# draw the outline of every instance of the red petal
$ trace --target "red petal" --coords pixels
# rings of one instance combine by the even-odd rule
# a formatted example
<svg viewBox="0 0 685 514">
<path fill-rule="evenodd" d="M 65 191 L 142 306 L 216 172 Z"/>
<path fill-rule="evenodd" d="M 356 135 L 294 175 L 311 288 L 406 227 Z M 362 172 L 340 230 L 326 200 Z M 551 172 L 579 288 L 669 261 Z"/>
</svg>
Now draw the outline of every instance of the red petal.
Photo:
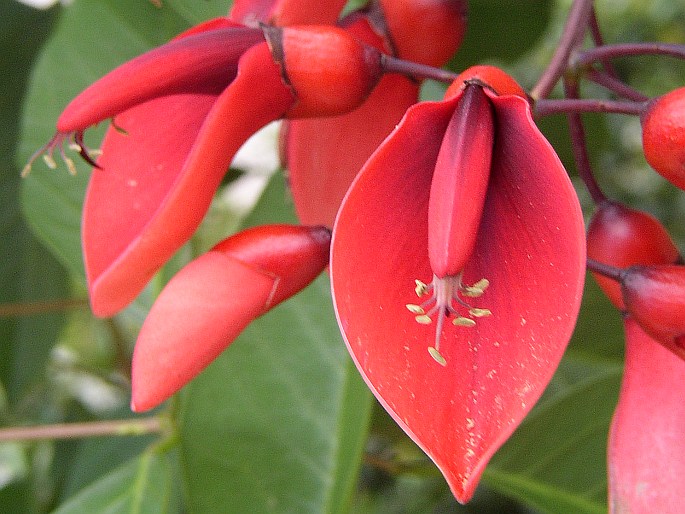
<svg viewBox="0 0 685 514">
<path fill-rule="evenodd" d="M 383 78 L 361 107 L 348 114 L 331 118 L 299 120 L 289 120 L 284 128 L 283 150 L 289 173 L 289 181 L 299 220 L 305 224 L 320 224 L 332 226 L 340 204 L 354 178 L 372 153 L 397 124 L 408 107 L 415 103 L 418 97 L 418 86 L 407 78 L 396 75 L 388 75 Z"/>
<path fill-rule="evenodd" d="M 440 104 L 421 104 L 411 109 L 394 134 L 374 154 L 355 181 L 342 205 L 334 230 L 331 261 L 333 295 L 338 320 L 349 349 L 366 382 L 393 417 L 439 466 L 458 500 L 465 502 L 470 498 L 489 458 L 514 430 L 539 397 L 554 372 L 573 330 L 583 287 L 585 257 L 583 218 L 574 190 L 553 149 L 534 126 L 527 101 L 514 96 L 494 98 L 497 126 L 490 186 L 474 254 L 465 271 L 466 284 L 487 277 L 492 285 L 474 306 L 492 309 L 492 317 L 480 319 L 474 328 L 445 326 L 440 350 L 448 362 L 444 368 L 435 362 L 426 349 L 433 345 L 435 328 L 418 325 L 404 304 L 416 302 L 414 279 L 431 280 L 427 248 L 427 208 L 432 170 L 449 115 Z"/>
<path fill-rule="evenodd" d="M 281 26 L 301 24 L 334 24 L 347 0 L 328 0 L 324 2 L 317 0 L 234 0 L 229 17 L 234 20 L 251 25 L 261 22 Z"/>
<path fill-rule="evenodd" d="M 67 106 L 58 119 L 57 130 L 65 133 L 83 130 L 103 120 L 107 119 L 148 100 L 170 94 L 186 93 L 219 94 L 235 77 L 239 58 L 247 49 L 264 40 L 262 30 L 239 27 L 213 30 L 205 30 L 173 41 L 150 51 L 120 66 L 90 86 L 80 94 Z"/>
<path fill-rule="evenodd" d="M 83 239 L 86 269 L 93 311 L 102 317 L 114 314 L 133 300 L 151 277 L 194 232 L 202 219 L 220 182 L 237 150 L 248 137 L 262 126 L 282 116 L 292 103 L 291 91 L 282 83 L 279 69 L 272 61 L 267 45 L 263 43 L 250 50 L 242 57 L 237 78 L 216 100 L 203 123 L 203 110 L 208 108 L 207 100 L 196 97 L 171 97 L 156 100 L 130 110 L 116 120 L 130 134 L 125 136 L 111 129 L 103 145 L 103 154 L 99 162 L 102 169 L 93 171 L 84 206 Z"/>
<path fill-rule="evenodd" d="M 682 385 L 685 381 L 685 363 L 680 359 L 644 333 L 633 320 L 627 319 L 625 323 L 626 337 L 626 357 L 624 377 L 618 404 L 610 429 L 608 456 L 609 480 L 609 512 L 617 514 L 623 513 L 640 514 L 677 514 L 683 512 L 682 482 L 685 470 L 685 404 L 683 400 Z"/>
<path fill-rule="evenodd" d="M 263 313 L 270 299 L 277 279 L 220 252 L 211 251 L 186 266 L 169 282 L 154 304 L 140 332 L 135 348 L 132 367 L 132 410 L 139 412 L 153 408 L 171 396 L 198 374 L 226 348 L 250 322 Z"/>
</svg>

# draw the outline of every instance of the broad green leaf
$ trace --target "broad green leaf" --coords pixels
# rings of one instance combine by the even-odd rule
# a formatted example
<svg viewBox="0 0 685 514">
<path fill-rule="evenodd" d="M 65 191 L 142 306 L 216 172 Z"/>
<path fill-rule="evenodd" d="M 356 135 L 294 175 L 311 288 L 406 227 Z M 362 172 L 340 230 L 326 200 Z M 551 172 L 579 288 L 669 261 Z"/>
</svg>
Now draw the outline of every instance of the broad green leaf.
<svg viewBox="0 0 685 514">
<path fill-rule="evenodd" d="M 21 163 L 26 163 L 32 153 L 40 148 L 53 136 L 56 118 L 70 100 L 91 83 L 125 61 L 166 41 L 187 27 L 188 23 L 171 8 L 157 9 L 148 2 L 141 0 L 81 0 L 62 9 L 60 19 L 35 68 L 25 106 L 22 141 L 19 157 Z M 69 175 L 57 152 L 55 159 L 59 165 L 57 170 L 49 170 L 39 158 L 34 164 L 31 173 L 24 182 L 22 196 L 24 212 L 33 229 L 67 267 L 76 274 L 83 276 L 80 241 L 80 222 L 82 203 L 90 171 L 87 165 L 74 155 L 78 171 L 76 178 Z M 86 134 L 87 143 L 93 148 L 98 148 L 104 126 Z"/>
<path fill-rule="evenodd" d="M 0 126 L 4 133 L 0 140 L 0 303 L 13 304 L 63 298 L 67 293 L 65 272 L 34 238 L 21 219 L 19 198 L 20 170 L 15 164 L 22 99 L 33 61 L 52 25 L 53 13 L 39 13 L 10 0 L 0 0 L 0 50 L 3 55 L 0 66 Z M 16 403 L 27 387 L 44 378 L 44 367 L 60 326 L 62 316 L 55 314 L 44 314 L 27 317 L 0 318 L 0 375 L 12 403 Z"/>
<path fill-rule="evenodd" d="M 129 437 L 103 437 L 87 439 L 79 442 L 73 458 L 69 465 L 68 473 L 63 477 L 65 481 L 60 492 L 62 500 L 75 496 L 84 488 L 121 465 L 140 454 L 153 442 L 153 436 Z"/>
<path fill-rule="evenodd" d="M 164 513 L 170 511 L 169 501 L 172 493 L 171 478 L 171 467 L 168 455 L 160 455 L 152 451 L 143 454 L 127 463 L 83 490 L 58 508 L 53 514 L 81 514 L 85 513 L 94 514 L 131 514 Z"/>
<path fill-rule="evenodd" d="M 187 387 L 183 395 L 179 418 L 182 460 L 189 511 L 195 514 L 214 512 L 286 512 L 311 513 L 346 512 L 355 483 L 371 407 L 371 396 L 348 356 L 337 327 L 331 304 L 327 276 L 322 276 L 313 285 L 256 321 L 204 372 Z M 286 196 L 281 177 L 273 180 L 250 223 L 284 221 L 283 206 Z"/>
</svg>

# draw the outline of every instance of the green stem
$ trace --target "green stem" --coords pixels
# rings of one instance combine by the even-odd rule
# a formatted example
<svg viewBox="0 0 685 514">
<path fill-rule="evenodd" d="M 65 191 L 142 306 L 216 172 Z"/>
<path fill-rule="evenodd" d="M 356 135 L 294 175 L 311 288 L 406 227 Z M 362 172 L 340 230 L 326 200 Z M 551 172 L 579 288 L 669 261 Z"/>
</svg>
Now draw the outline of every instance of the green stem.
<svg viewBox="0 0 685 514">
<path fill-rule="evenodd" d="M 7 441 L 17 441 L 85 438 L 86 437 L 117 436 L 138 436 L 162 432 L 162 424 L 157 416 L 144 418 L 77 423 L 73 423 L 5 428 L 0 429 L 0 442 Z"/>
</svg>

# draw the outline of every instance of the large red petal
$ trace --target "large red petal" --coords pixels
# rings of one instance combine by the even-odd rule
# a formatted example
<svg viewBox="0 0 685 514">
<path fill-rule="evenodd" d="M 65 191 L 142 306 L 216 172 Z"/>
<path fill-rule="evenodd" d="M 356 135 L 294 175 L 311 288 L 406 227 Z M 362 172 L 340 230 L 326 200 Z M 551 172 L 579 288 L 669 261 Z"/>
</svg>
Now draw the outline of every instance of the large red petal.
<svg viewBox="0 0 685 514">
<path fill-rule="evenodd" d="M 418 325 L 404 304 L 416 302 L 414 279 L 431 280 L 427 251 L 427 206 L 433 165 L 449 114 L 430 103 L 411 108 L 395 133 L 377 151 L 354 182 L 342 206 L 334 227 L 331 268 L 333 294 L 338 320 L 349 349 L 366 382 L 393 417 L 439 466 L 458 500 L 468 501 L 488 460 L 530 410 L 554 372 L 572 332 L 579 307 L 584 275 L 584 225 L 576 195 L 555 152 L 534 126 L 526 101 L 515 96 L 495 99 L 497 127 L 491 180 L 475 252 L 464 273 L 466 284 L 488 277 L 491 285 L 474 306 L 492 309 L 492 317 L 478 319 L 475 328 L 444 326 L 441 350 L 447 366 L 436 363 L 426 349 L 433 345 L 435 327 Z"/>
<path fill-rule="evenodd" d="M 128 111 L 117 119 L 117 123 L 128 131 L 128 136 L 110 129 L 99 162 L 103 169 L 94 169 L 88 189 L 83 218 L 83 241 L 86 269 L 93 311 L 100 316 L 112 315 L 132 301 L 152 276 L 195 231 L 207 210 L 212 198 L 236 151 L 251 134 L 269 122 L 281 117 L 294 101 L 291 92 L 282 82 L 280 72 L 265 43 L 251 49 L 243 56 L 236 80 L 216 99 L 202 123 L 208 104 L 196 97 L 158 99 Z M 182 110 L 189 107 L 198 110 L 183 118 Z"/>
<path fill-rule="evenodd" d="M 624 376 L 617 408 L 613 418 L 609 439 L 608 459 L 609 483 L 609 512 L 616 514 L 676 514 L 683 513 L 682 482 L 685 471 L 685 405 L 681 386 L 685 383 L 685 362 L 645 334 L 633 320 L 629 318 L 625 321 L 626 339 L 626 355 Z"/>
<path fill-rule="evenodd" d="M 262 30 L 243 27 L 232 27 L 212 30 L 206 30 L 176 39 L 137 57 L 115 69 L 94 83 L 77 96 L 62 112 L 57 122 L 57 130 L 65 133 L 84 130 L 88 127 L 107 119 L 148 100 L 166 95 L 182 93 L 202 93 L 219 94 L 235 77 L 239 58 L 247 49 L 264 40 Z"/>
<path fill-rule="evenodd" d="M 293 120 L 284 121 L 283 151 L 289 174 L 289 181 L 298 217 L 302 223 L 332 226 L 340 204 L 351 183 L 368 158 L 399 122 L 406 110 L 418 100 L 418 85 L 404 76 L 388 75 L 383 77 L 363 105 L 350 113 L 332 118 Z"/>
<path fill-rule="evenodd" d="M 234 0 L 229 17 L 234 20 L 250 25 L 260 22 L 281 26 L 307 24 L 334 24 L 347 0 L 328 0 L 324 2 L 320 0 Z"/>
<path fill-rule="evenodd" d="M 272 296 L 277 279 L 220 252 L 212 251 L 195 260 L 180 271 L 167 285 L 155 302 L 140 332 L 135 348 L 132 367 L 132 409 L 137 412 L 151 409 L 171 396 L 198 374 L 222 352 L 252 320 L 264 313 Z"/>
</svg>

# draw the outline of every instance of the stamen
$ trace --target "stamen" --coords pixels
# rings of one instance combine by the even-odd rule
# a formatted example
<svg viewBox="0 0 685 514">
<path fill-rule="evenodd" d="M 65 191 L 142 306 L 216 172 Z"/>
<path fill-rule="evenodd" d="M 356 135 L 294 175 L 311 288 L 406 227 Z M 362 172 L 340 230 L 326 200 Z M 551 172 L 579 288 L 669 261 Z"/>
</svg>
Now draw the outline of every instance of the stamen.
<svg viewBox="0 0 685 514">
<path fill-rule="evenodd" d="M 463 327 L 473 327 L 477 324 L 475 318 L 482 318 L 492 315 L 490 309 L 473 307 L 460 297 L 481 297 L 489 285 L 489 281 L 484 278 L 472 285 L 468 286 L 463 285 L 461 281 L 462 274 L 453 276 L 447 276 L 439 279 L 435 274 L 432 281 L 429 285 L 419 280 L 415 280 L 415 292 L 419 297 L 431 294 L 429 298 L 421 304 L 406 304 L 406 308 L 415 316 L 415 321 L 420 324 L 427 325 L 432 323 L 433 316 L 437 316 L 435 339 L 434 345 L 429 347 L 428 351 L 435 361 L 446 367 L 446 359 L 441 355 L 439 350 L 443 327 L 445 318 L 453 316 L 452 325 Z M 463 307 L 469 317 L 461 315 L 459 307 Z"/>
<path fill-rule="evenodd" d="M 54 157 L 54 150 L 59 148 L 59 153 L 61 158 L 71 175 L 75 175 L 77 171 L 73 159 L 66 155 L 65 147 L 65 143 L 71 136 L 72 142 L 66 144 L 66 148 L 71 150 L 78 151 L 83 160 L 93 167 L 101 168 L 90 155 L 99 155 L 100 151 L 92 151 L 87 148 L 83 140 L 83 132 L 67 133 L 57 132 L 47 143 L 33 154 L 22 170 L 21 177 L 25 177 L 31 172 L 32 166 L 36 159 L 41 156 L 47 167 L 51 169 L 57 169 L 57 163 Z"/>
</svg>

